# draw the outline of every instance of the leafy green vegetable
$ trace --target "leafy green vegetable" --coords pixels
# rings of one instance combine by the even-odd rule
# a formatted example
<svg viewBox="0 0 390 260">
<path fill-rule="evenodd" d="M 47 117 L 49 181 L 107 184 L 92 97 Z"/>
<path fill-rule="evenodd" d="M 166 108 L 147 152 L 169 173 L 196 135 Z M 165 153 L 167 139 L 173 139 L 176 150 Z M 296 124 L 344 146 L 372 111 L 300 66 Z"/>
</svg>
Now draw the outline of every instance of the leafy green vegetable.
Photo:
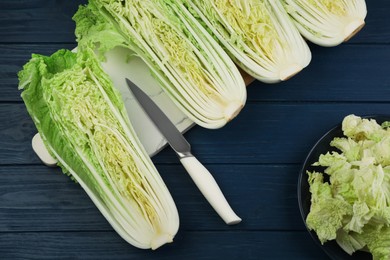
<svg viewBox="0 0 390 260">
<path fill-rule="evenodd" d="M 294 21 L 301 34 L 307 39 L 312 42 L 322 46 L 334 46 L 338 45 L 354 36 L 365 24 L 364 20 L 367 14 L 367 10 L 365 0 L 282 0 L 286 10 Z"/>
<path fill-rule="evenodd" d="M 178 107 L 192 120 L 203 127 L 212 128 L 221 127 L 238 114 L 246 100 L 246 87 L 241 75 L 233 62 L 214 39 L 207 32 L 185 7 L 180 1 L 171 0 L 167 1 L 157 0 L 134 0 L 126 1 L 90 0 L 88 6 L 81 6 L 73 18 L 76 22 L 76 34 L 79 45 L 94 43 L 102 55 L 106 51 L 117 46 L 129 48 L 147 64 L 163 89 Z"/>
<path fill-rule="evenodd" d="M 249 0 L 245 1 L 217 0 L 200 0 L 196 1 L 184 0 L 186 5 L 203 23 L 206 28 L 216 37 L 236 63 L 249 74 L 263 82 L 272 83 L 287 79 L 300 71 L 308 65 L 311 59 L 311 53 L 306 43 L 297 30 L 279 1 L 267 0 Z"/>
<path fill-rule="evenodd" d="M 60 50 L 49 57 L 33 54 L 32 58 L 19 73 L 19 88 L 23 90 L 22 98 L 48 150 L 59 162 L 64 172 L 70 175 L 80 184 L 113 227 L 126 241 L 139 248 L 156 248 L 167 242 L 171 242 L 178 229 L 179 221 L 176 207 L 164 183 L 149 157 L 144 150 L 133 129 L 127 115 L 121 96 L 113 86 L 108 76 L 103 71 L 97 58 L 92 50 L 83 46 L 76 54 L 66 50 Z"/>
<path fill-rule="evenodd" d="M 390 259 L 390 146 L 390 132 L 388 121 L 380 125 L 373 119 L 363 119 L 354 115 L 350 115 L 345 117 L 342 123 L 342 129 L 345 137 L 336 137 L 329 144 L 339 150 L 320 155 L 314 166 L 325 167 L 323 172 L 307 172 L 311 195 L 311 208 L 306 220 L 308 228 L 315 231 L 321 243 L 336 239 L 337 243 L 350 255 L 357 250 L 369 250 L 373 255 L 375 259 Z"/>
</svg>

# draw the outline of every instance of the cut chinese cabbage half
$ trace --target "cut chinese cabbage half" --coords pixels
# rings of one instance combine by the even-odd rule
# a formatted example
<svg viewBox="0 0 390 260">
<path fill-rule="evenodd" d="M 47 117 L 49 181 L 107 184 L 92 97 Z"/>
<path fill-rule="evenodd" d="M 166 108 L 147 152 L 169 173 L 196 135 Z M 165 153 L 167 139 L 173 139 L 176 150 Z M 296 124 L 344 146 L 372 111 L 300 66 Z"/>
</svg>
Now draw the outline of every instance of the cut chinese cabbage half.
<svg viewBox="0 0 390 260">
<path fill-rule="evenodd" d="M 92 50 L 79 48 L 77 54 L 67 50 L 60 50 L 49 57 L 35 54 L 19 73 L 19 88 L 23 90 L 21 96 L 49 152 L 58 160 L 62 170 L 76 180 L 86 192 L 104 216 L 121 237 L 136 247 L 154 249 L 166 243 L 171 242 L 179 227 L 179 218 L 175 204 L 161 177 L 137 137 L 132 127 L 120 95 L 108 77 L 103 71 L 97 58 Z"/>
<path fill-rule="evenodd" d="M 227 0 L 201 0 L 195 1 L 183 0 L 187 6 L 211 33 L 215 36 L 230 55 L 230 56 L 242 69 L 255 78 L 266 83 L 273 83 L 286 80 L 305 68 L 311 62 L 311 53 L 309 48 L 284 9 L 280 1 L 268 0 L 253 0 L 241 1 L 237 0 L 233 1 Z"/>
<path fill-rule="evenodd" d="M 367 14 L 367 10 L 365 0 L 295 0 L 282 0 L 285 8 L 294 21 L 301 34 L 308 40 L 314 43 L 322 46 L 329 47 L 338 45 L 354 36 L 365 24 L 365 18 Z"/>
<path fill-rule="evenodd" d="M 243 78 L 234 63 L 221 47 L 191 14 L 180 1 L 144 0 L 113 1 L 103 0 L 90 0 L 88 5 L 81 6 L 73 18 L 76 22 L 76 34 L 79 45 L 94 43 L 102 53 L 117 46 L 129 48 L 147 64 L 151 72 L 174 103 L 193 121 L 200 126 L 208 128 L 219 128 L 223 126 L 238 114 L 246 102 L 246 88 Z"/>
</svg>

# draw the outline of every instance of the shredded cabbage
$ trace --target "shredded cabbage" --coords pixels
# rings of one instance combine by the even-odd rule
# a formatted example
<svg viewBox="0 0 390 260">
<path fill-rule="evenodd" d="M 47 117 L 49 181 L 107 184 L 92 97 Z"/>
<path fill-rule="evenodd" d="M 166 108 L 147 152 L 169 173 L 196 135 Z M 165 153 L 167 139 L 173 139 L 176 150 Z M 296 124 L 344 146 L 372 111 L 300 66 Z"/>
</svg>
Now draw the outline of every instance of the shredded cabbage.
<svg viewBox="0 0 390 260">
<path fill-rule="evenodd" d="M 234 61 L 245 71 L 257 79 L 269 83 L 273 83 L 288 79 L 306 67 L 310 62 L 311 58 L 311 54 L 310 50 L 290 19 L 283 7 L 280 1 L 262 0 L 249 0 L 243 1 L 237 0 L 233 1 L 227 0 L 204 0 L 194 1 L 184 0 L 185 4 L 214 36 L 226 50 Z"/>
<path fill-rule="evenodd" d="M 351 254 L 357 250 L 367 250 L 371 252 L 374 259 L 390 259 L 390 130 L 388 121 L 381 126 L 374 119 L 363 119 L 354 115 L 349 115 L 343 119 L 342 128 L 345 136 L 334 138 L 329 144 L 338 150 L 321 155 L 314 166 L 324 167 L 323 171 L 317 171 L 307 172 L 311 195 L 311 208 L 306 220 L 308 228 L 315 231 L 321 243 L 334 239 L 347 253 Z"/>
<path fill-rule="evenodd" d="M 33 54 L 32 58 L 19 73 L 19 88 L 23 90 L 22 98 L 48 150 L 58 161 L 64 172 L 70 175 L 81 185 L 113 227 L 128 243 L 140 248 L 156 248 L 165 243 L 171 242 L 178 229 L 179 221 L 177 210 L 172 198 L 164 183 L 136 135 L 129 120 L 120 95 L 100 66 L 99 61 L 92 50 L 84 47 L 79 49 L 77 54 L 61 49 L 49 57 Z"/>
<path fill-rule="evenodd" d="M 288 0 L 282 0 L 286 10 L 294 21 L 298 29 L 303 36 L 310 41 L 319 45 L 328 47 L 338 45 L 354 36 L 365 24 L 364 20 L 367 14 L 367 10 L 365 0 Z"/>
</svg>

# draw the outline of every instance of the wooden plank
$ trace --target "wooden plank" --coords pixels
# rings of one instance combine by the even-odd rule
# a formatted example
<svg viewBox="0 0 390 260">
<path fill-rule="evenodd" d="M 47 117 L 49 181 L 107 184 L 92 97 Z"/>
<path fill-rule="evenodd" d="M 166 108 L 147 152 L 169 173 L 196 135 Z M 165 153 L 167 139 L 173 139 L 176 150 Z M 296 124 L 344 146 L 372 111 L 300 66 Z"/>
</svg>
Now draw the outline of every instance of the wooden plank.
<svg viewBox="0 0 390 260">
<path fill-rule="evenodd" d="M 390 82 L 388 61 L 390 60 L 390 45 L 344 45 L 334 48 L 324 48 L 311 45 L 312 53 L 312 61 L 307 67 L 295 76 L 287 81 L 276 84 L 265 84 L 258 81 L 253 82 L 248 88 L 248 100 L 251 101 L 320 101 L 343 101 L 352 102 L 367 101 L 386 102 L 390 93 Z"/>
<path fill-rule="evenodd" d="M 214 131 L 197 127 L 187 133 L 188 140 L 192 145 L 193 151 L 202 162 L 209 163 L 269 163 L 273 164 L 284 163 L 301 163 L 317 140 L 331 128 L 342 121 L 343 117 L 349 114 L 363 115 L 386 114 L 390 107 L 390 103 L 331 103 L 249 103 L 239 116 L 223 128 Z M 155 162 L 160 163 L 175 162 L 176 158 L 170 149 L 166 149 L 154 158 Z"/>
<path fill-rule="evenodd" d="M 88 2 L 83 0 L 75 1 L 47 1 L 43 0 L 23 1 L 17 1 L 7 0 L 0 3 L 0 24 L 3 24 L 0 28 L 0 42 L 7 43 L 30 43 L 37 42 L 41 43 L 50 42 L 66 42 L 71 43 L 75 42 L 75 38 L 74 34 L 75 24 L 72 19 L 73 14 L 75 13 L 79 5 Z"/>
<path fill-rule="evenodd" d="M 188 230 L 305 230 L 304 224 L 299 213 L 297 198 L 297 182 L 300 165 L 207 165 L 220 186 L 229 202 L 237 213 L 243 220 L 238 226 L 227 226 L 218 216 L 206 201 L 181 165 L 156 165 L 174 199 L 180 215 L 181 229 Z M 79 185 L 72 182 L 68 176 L 62 174 L 59 169 L 55 169 L 42 166 L 2 166 L 0 170 L 0 232 L 31 231 L 74 231 L 113 230 Z"/>
<path fill-rule="evenodd" d="M 23 104 L 4 103 L 0 103 L 0 138 L 2 139 L 0 142 L 0 164 L 27 163 L 40 163 L 39 159 L 34 153 L 32 149 L 31 142 L 32 138 L 37 131 Z"/>
<path fill-rule="evenodd" d="M 18 1 L 7 0 L 0 3 L 0 24 L 3 24 L 0 28 L 0 42 L 5 43 L 9 43 L 22 42 L 26 43 L 53 42 L 75 42 L 74 30 L 75 24 L 71 18 L 76 11 L 79 4 L 83 4 L 87 2 L 86 0 L 70 1 L 46 1 L 42 0 L 26 1 L 28 0 Z M 388 14 L 390 7 L 389 1 L 385 0 L 377 0 L 375 1 L 367 1 L 368 11 L 368 15 L 366 21 L 366 26 L 353 38 L 348 43 L 390 43 L 390 24 Z"/>
<path fill-rule="evenodd" d="M 179 233 L 172 244 L 166 245 L 155 251 L 136 249 L 124 241 L 114 232 L 73 232 L 59 233 L 55 232 L 31 233 L 0 233 L 0 255 L 6 259 L 114 259 L 146 259 L 150 258 L 167 259 L 217 259 L 260 259 L 324 259 L 328 259 L 325 254 L 311 239 L 305 232 L 218 232 L 213 231 L 205 232 L 183 232 Z"/>
<path fill-rule="evenodd" d="M 301 163 L 312 146 L 325 132 L 338 123 L 348 114 L 354 113 L 358 115 L 379 114 L 386 114 L 389 109 L 389 103 L 300 103 L 265 103 L 248 103 L 238 117 L 221 129 L 213 130 L 195 127 L 189 131 L 186 135 L 193 148 L 194 153 L 203 163 L 269 163 L 273 164 L 286 163 Z M 24 104 L 14 103 L 0 103 L 0 164 L 40 164 L 39 160 L 31 148 L 31 140 L 36 131 L 31 119 L 27 114 Z M 177 163 L 177 157 L 169 148 L 164 150 L 153 159 L 157 163 Z"/>
<path fill-rule="evenodd" d="M 365 27 L 347 43 L 355 44 L 356 43 L 390 43 L 390 19 L 388 13 L 390 9 L 390 2 L 385 0 L 375 1 L 365 0 L 367 7 L 368 14 L 367 14 Z"/>
<path fill-rule="evenodd" d="M 390 45 L 345 45 L 335 48 L 324 48 L 312 46 L 313 54 L 313 59 L 307 68 L 286 82 L 275 84 L 267 84 L 255 81 L 248 88 L 248 101 L 314 101 L 372 101 L 385 102 L 390 93 L 390 82 L 388 64 L 390 57 Z M 17 72 L 21 70 L 23 65 L 31 58 L 31 53 L 37 53 L 49 55 L 61 48 L 73 49 L 76 44 L 18 45 L 3 45 L 0 48 L 3 52 L 0 52 L 0 101 L 21 101 L 20 92 L 17 88 L 18 83 Z M 368 64 L 377 64 L 374 67 Z"/>
</svg>

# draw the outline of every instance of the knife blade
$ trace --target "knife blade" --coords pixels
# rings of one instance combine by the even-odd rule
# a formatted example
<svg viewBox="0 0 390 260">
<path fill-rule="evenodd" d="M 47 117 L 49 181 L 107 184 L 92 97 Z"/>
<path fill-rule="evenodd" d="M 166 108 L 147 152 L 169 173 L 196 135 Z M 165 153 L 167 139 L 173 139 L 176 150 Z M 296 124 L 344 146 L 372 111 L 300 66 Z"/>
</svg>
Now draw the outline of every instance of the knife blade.
<svg viewBox="0 0 390 260">
<path fill-rule="evenodd" d="M 137 101 L 154 124 L 165 138 L 169 144 L 179 157 L 180 161 L 198 188 L 213 208 L 225 222 L 226 224 L 231 225 L 241 222 L 241 218 L 237 216 L 230 206 L 214 178 L 211 174 L 195 157 L 191 152 L 191 147 L 180 131 L 176 127 L 159 107 L 155 104 L 153 100 L 136 85 L 133 82 L 126 78 L 126 82 Z"/>
</svg>

